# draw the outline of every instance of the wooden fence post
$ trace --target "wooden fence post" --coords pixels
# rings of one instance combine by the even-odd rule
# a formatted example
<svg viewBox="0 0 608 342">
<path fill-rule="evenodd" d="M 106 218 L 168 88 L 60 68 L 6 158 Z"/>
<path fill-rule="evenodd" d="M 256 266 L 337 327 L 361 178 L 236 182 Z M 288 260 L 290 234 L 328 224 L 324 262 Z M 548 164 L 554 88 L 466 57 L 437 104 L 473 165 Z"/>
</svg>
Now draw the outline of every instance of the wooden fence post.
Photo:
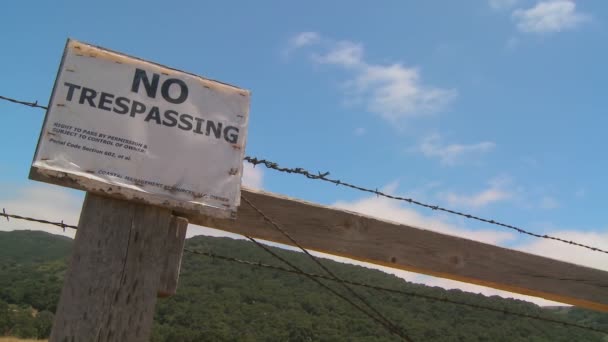
<svg viewBox="0 0 608 342">
<path fill-rule="evenodd" d="M 171 296 L 176 293 L 185 241 L 188 223 L 187 219 L 181 217 L 173 216 L 168 231 L 167 229 L 166 245 L 164 259 L 164 263 L 161 269 L 160 281 L 158 289 L 158 297 L 162 298 Z"/>
<path fill-rule="evenodd" d="M 69 267 L 67 271 L 50 339 L 51 342 L 76 341 L 125 341 L 136 342 L 150 339 L 157 294 L 170 295 L 175 291 L 187 221 L 173 216 L 171 210 L 123 200 L 114 199 L 88 193 L 83 206 Z"/>
</svg>

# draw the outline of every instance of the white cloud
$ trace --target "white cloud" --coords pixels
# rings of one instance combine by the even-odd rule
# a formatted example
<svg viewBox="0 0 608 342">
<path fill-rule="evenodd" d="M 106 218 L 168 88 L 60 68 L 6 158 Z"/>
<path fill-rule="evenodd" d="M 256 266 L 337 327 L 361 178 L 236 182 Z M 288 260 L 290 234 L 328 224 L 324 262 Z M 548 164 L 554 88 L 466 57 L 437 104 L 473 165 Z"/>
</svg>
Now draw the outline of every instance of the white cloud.
<svg viewBox="0 0 608 342">
<path fill-rule="evenodd" d="M 302 32 L 295 35 L 291 37 L 282 51 L 282 58 L 288 58 L 291 53 L 296 50 L 314 45 L 320 43 L 321 39 L 320 35 L 317 32 Z"/>
<path fill-rule="evenodd" d="M 602 270 L 608 271 L 608 255 L 579 247 L 548 239 L 535 239 L 527 243 L 520 245 L 514 248 L 522 251 L 576 264 L 590 267 Z M 552 230 L 545 233 L 551 236 L 555 236 L 570 241 L 575 241 L 587 245 L 605 249 L 608 244 L 608 231 L 604 229 L 602 232 L 589 232 L 570 230 Z"/>
<path fill-rule="evenodd" d="M 465 195 L 456 194 L 452 192 L 444 193 L 440 196 L 451 206 L 469 208 L 480 208 L 488 205 L 494 203 L 506 200 L 512 197 L 511 193 L 499 188 L 491 187 L 475 194 Z"/>
<path fill-rule="evenodd" d="M 513 233 L 499 230 L 470 230 L 448 222 L 441 216 L 426 216 L 393 200 L 373 196 L 353 201 L 341 201 L 334 204 L 338 207 L 426 229 L 488 243 L 502 245 L 513 241 L 517 237 Z M 64 220 L 72 225 L 77 223 L 83 198 L 81 194 L 65 188 L 39 183 L 22 188 L 9 198 L 0 198 L 0 208 L 5 208 L 8 212 L 56 221 Z M 475 293 L 481 293 L 488 296 L 495 295 L 526 300 L 542 305 L 556 305 L 556 303 L 539 298 L 530 297 L 485 287 L 388 268 L 321 253 L 313 253 L 336 260 L 378 269 L 413 282 L 450 289 L 454 288 Z M 518 250 L 608 271 L 608 258 L 603 254 L 545 239 L 538 239 L 515 246 Z M 568 230 L 553 230 L 546 233 L 598 247 L 608 246 L 608 232 L 583 232 Z M 11 221 L 0 224 L 0 230 L 30 229 L 47 231 L 54 234 L 64 234 L 61 230 L 44 225 L 11 219 Z M 188 237 L 199 234 L 237 238 L 243 238 L 242 236 L 204 227 L 189 225 Z M 391 183 L 382 190 L 386 192 L 394 192 L 399 184 Z M 67 228 L 65 235 L 73 237 L 75 232 Z M 257 184 L 261 185 L 261 177 L 255 176 Z M 287 246 L 269 243 L 284 248 Z M 501 184 L 499 180 L 494 184 Z"/>
<path fill-rule="evenodd" d="M 263 186 L 263 169 L 259 167 L 254 167 L 251 163 L 244 162 L 243 167 L 243 171 L 242 184 L 247 187 L 255 189 L 261 189 Z"/>
<path fill-rule="evenodd" d="M 558 201 L 554 197 L 548 196 L 544 196 L 541 200 L 540 207 L 543 209 L 555 209 L 559 207 L 560 205 Z"/>
<path fill-rule="evenodd" d="M 483 242 L 494 244 L 500 244 L 508 242 L 515 238 L 514 233 L 503 231 L 479 230 L 473 230 L 461 227 L 447 222 L 442 218 L 438 216 L 425 216 L 413 209 L 402 206 L 399 202 L 386 198 L 373 196 L 350 202 L 344 201 L 338 201 L 332 205 L 336 207 L 365 214 L 370 216 L 392 221 L 406 224 L 410 226 L 417 227 L 446 234 Z"/>
<path fill-rule="evenodd" d="M 487 141 L 471 144 L 442 144 L 441 136 L 437 134 L 433 134 L 424 139 L 415 149 L 427 157 L 439 159 L 443 165 L 454 165 L 460 162 L 469 155 L 474 154 L 481 154 L 489 152 L 495 148 L 495 143 Z"/>
<path fill-rule="evenodd" d="M 488 243 L 501 245 L 512 241 L 517 237 L 511 233 L 503 230 L 492 230 L 474 231 L 451 224 L 441 217 L 435 217 L 425 216 L 411 209 L 401 206 L 397 201 L 374 196 L 350 202 L 343 201 L 335 203 L 337 207 L 381 218 L 447 234 Z M 563 305 L 563 304 L 536 297 L 522 295 L 477 285 L 419 274 L 328 255 L 322 255 L 335 260 L 379 269 L 385 272 L 390 273 L 412 282 L 449 289 L 459 289 L 464 291 L 483 294 L 487 296 L 495 295 L 507 298 L 514 298 L 528 301 L 541 305 Z M 608 271 L 608 256 L 578 247 L 564 244 L 553 240 L 541 239 L 533 239 L 526 242 L 514 245 L 513 249 L 550 258 Z M 546 232 L 547 234 L 599 247 L 608 246 L 608 232 L 584 232 L 569 230 L 559 230 L 553 229 Z M 495 180 L 493 184 L 505 184 L 506 180 Z M 389 190 L 394 189 L 394 184 Z"/>
<path fill-rule="evenodd" d="M 488 187 L 485 189 L 479 192 L 467 195 L 459 194 L 452 192 L 442 192 L 439 196 L 451 206 L 464 208 L 475 209 L 479 208 L 498 202 L 508 200 L 514 197 L 514 192 L 504 189 L 508 187 L 508 186 L 512 188 L 511 180 L 505 176 L 492 179 L 488 183 Z"/>
<path fill-rule="evenodd" d="M 414 210 L 403 206 L 397 201 L 375 196 L 365 198 L 353 201 L 337 201 L 334 206 L 348 210 L 425 229 L 487 243 L 501 245 L 512 242 L 517 236 L 513 233 L 502 230 L 471 230 L 449 223 L 442 217 L 425 216 Z M 387 273 L 393 274 L 411 282 L 448 289 L 459 289 L 463 291 L 482 294 L 488 296 L 498 296 L 506 298 L 513 298 L 528 301 L 540 305 L 563 305 L 563 304 L 537 297 L 527 296 L 468 283 L 414 273 L 392 268 L 380 266 L 324 253 L 311 252 L 315 255 L 341 262 L 348 263 L 381 270 Z M 602 254 L 567 245 L 552 240 L 538 239 L 522 244 L 516 245 L 515 249 L 530 253 L 604 270 L 608 270 L 608 258 Z M 555 231 L 546 232 L 554 236 L 558 236 L 592 245 L 603 246 L 608 245 L 608 233 L 588 233 L 572 231 Z M 204 228 L 204 234 L 214 236 L 228 236 L 234 238 L 242 238 L 242 236 L 212 229 Z M 383 188 L 384 192 L 393 193 L 399 185 L 395 182 L 390 184 Z M 293 247 L 265 242 L 267 244 L 292 250 L 297 250 Z M 499 180 L 492 183 L 499 184 L 503 182 Z"/>
<path fill-rule="evenodd" d="M 83 201 L 84 193 L 80 194 L 69 189 L 43 183 L 35 183 L 19 189 L 11 198 L 0 198 L 0 208 L 6 208 L 7 212 L 27 216 L 59 222 L 63 221 L 67 224 L 77 225 Z M 76 230 L 68 229 L 64 232 L 60 228 L 38 223 L 22 221 L 11 219 L 0 224 L 0 230 L 6 231 L 15 230 L 40 230 L 73 238 Z M 242 184 L 250 188 L 259 189 L 263 188 L 263 168 L 254 168 L 250 163 L 244 163 Z M 242 236 L 200 226 L 189 225 L 187 237 L 198 235 L 221 236 L 235 238 L 242 238 Z"/>
<path fill-rule="evenodd" d="M 590 20 L 590 16 L 576 11 L 576 3 L 571 0 L 549 0 L 537 3 L 534 7 L 527 9 L 519 9 L 514 11 L 512 15 L 516 23 L 518 29 L 523 32 L 530 33 L 549 33 L 558 32 L 574 28 L 583 23 Z"/>
<path fill-rule="evenodd" d="M 247 239 L 241 235 L 228 232 L 203 226 L 196 225 L 192 224 L 189 224 L 187 229 L 186 238 L 189 238 L 200 235 L 216 237 L 228 237 L 234 239 Z"/>
<path fill-rule="evenodd" d="M 336 202 L 334 206 L 368 215 L 409 225 L 446 234 L 497 245 L 505 244 L 514 240 L 517 236 L 510 232 L 502 230 L 472 230 L 449 223 L 442 217 L 425 216 L 412 209 L 405 207 L 393 200 L 373 196 L 350 202 L 344 201 Z M 540 298 L 522 295 L 468 283 L 414 273 L 392 268 L 380 266 L 325 254 L 321 256 L 339 261 L 379 269 L 383 271 L 400 277 L 408 281 L 429 286 L 436 286 L 448 289 L 458 289 L 469 292 L 482 294 L 488 296 L 496 295 L 506 298 L 514 298 L 533 302 L 539 305 L 560 305 L 558 303 Z M 530 249 L 535 247 L 525 246 L 521 249 Z M 389 190 L 395 190 L 393 184 Z"/>
<path fill-rule="evenodd" d="M 500 10 L 507 9 L 512 7 L 520 1 L 518 0 L 489 0 L 488 3 L 490 7 L 496 10 Z"/>
<path fill-rule="evenodd" d="M 377 265 L 350 259 L 322 253 L 313 252 L 314 255 L 325 258 L 331 259 L 336 261 L 380 270 L 386 273 L 392 274 L 407 281 L 434 287 L 440 287 L 446 289 L 458 289 L 467 292 L 489 296 L 499 296 L 505 298 L 511 298 L 528 301 L 540 305 L 552 306 L 559 305 L 564 305 L 564 304 L 537 297 L 523 295 L 497 289 L 449 279 L 430 276 Z"/>
<path fill-rule="evenodd" d="M 351 74 L 351 78 L 345 82 L 345 88 L 349 102 L 362 104 L 370 111 L 393 123 L 416 116 L 428 115 L 444 108 L 456 95 L 456 91 L 452 89 L 443 89 L 422 84 L 419 70 L 414 67 L 408 67 L 400 63 L 386 65 L 370 63 L 364 59 L 364 49 L 361 44 L 348 41 L 340 41 L 332 44 L 327 52 L 313 55 L 313 59 L 317 64 L 331 65 L 343 68 Z"/>
<path fill-rule="evenodd" d="M 79 194 L 72 190 L 56 186 L 43 183 L 34 183 L 19 189 L 11 198 L 0 198 L 0 208 L 5 208 L 9 213 L 57 222 L 63 221 L 67 224 L 77 225 L 83 201 L 83 193 Z M 39 223 L 23 221 L 12 218 L 9 222 L 5 222 L 0 226 L 0 230 L 6 231 L 15 230 L 42 230 L 53 234 L 57 234 L 71 237 L 75 237 L 75 230 L 67 228 L 65 232 L 60 228 Z"/>
<path fill-rule="evenodd" d="M 295 48 L 299 48 L 316 44 L 320 41 L 320 36 L 318 33 L 314 32 L 301 32 L 291 38 L 289 43 L 290 47 Z"/>
<path fill-rule="evenodd" d="M 314 55 L 313 58 L 317 63 L 332 64 L 344 67 L 365 67 L 365 63 L 363 61 L 364 50 L 362 45 L 360 44 L 348 41 L 340 41 L 333 46 L 328 53 L 321 55 Z"/>
</svg>

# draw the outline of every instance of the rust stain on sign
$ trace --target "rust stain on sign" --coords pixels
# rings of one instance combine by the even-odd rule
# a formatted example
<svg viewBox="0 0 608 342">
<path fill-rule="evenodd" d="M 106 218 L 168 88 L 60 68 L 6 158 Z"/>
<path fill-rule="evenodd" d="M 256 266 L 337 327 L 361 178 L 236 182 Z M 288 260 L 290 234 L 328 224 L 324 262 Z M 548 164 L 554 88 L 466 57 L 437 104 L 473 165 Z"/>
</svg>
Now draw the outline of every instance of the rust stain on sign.
<svg viewBox="0 0 608 342">
<path fill-rule="evenodd" d="M 139 65 L 142 63 L 146 63 L 158 69 L 162 74 L 167 75 L 187 74 L 191 76 L 193 80 L 196 80 L 202 84 L 204 88 L 219 90 L 224 90 L 223 88 L 229 88 L 225 90 L 234 91 L 236 89 L 240 91 L 239 94 L 242 96 L 246 96 L 250 95 L 250 92 L 241 88 L 220 81 L 208 79 L 203 77 L 175 69 L 166 67 L 161 65 L 138 58 L 114 52 L 110 50 L 70 39 L 67 46 L 67 50 L 73 50 L 73 53 L 84 58 L 94 58 L 106 60 L 114 63 L 130 65 Z"/>
</svg>

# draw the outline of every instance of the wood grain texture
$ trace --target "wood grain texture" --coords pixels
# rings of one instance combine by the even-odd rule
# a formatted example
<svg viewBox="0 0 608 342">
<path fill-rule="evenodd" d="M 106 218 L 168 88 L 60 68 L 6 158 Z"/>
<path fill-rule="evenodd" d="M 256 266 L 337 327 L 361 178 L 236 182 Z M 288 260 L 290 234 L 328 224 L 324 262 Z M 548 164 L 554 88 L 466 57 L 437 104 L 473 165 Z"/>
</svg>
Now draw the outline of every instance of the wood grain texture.
<svg viewBox="0 0 608 342">
<path fill-rule="evenodd" d="M 172 216 L 170 226 L 166 233 L 164 263 L 161 270 L 160 281 L 158 291 L 158 297 L 162 298 L 171 296 L 175 294 L 177 289 L 180 270 L 188 223 L 188 221 L 184 218 Z"/>
<path fill-rule="evenodd" d="M 149 341 L 164 255 L 166 250 L 167 230 L 173 218 L 170 210 L 95 195 L 87 194 L 81 214 L 69 268 L 66 274 L 60 300 L 56 314 L 50 341 Z"/>
<path fill-rule="evenodd" d="M 542 257 L 400 224 L 379 220 L 354 213 L 322 206 L 273 194 L 243 189 L 242 194 L 281 226 L 302 245 L 308 249 L 404 270 L 471 283 L 523 294 L 535 296 L 596 310 L 608 311 L 608 272 Z M 205 217 L 193 213 L 186 215 L 191 223 L 290 245 L 288 240 L 268 223 L 246 203 L 241 203 L 236 221 Z"/>
<path fill-rule="evenodd" d="M 242 193 L 271 217 L 281 224 L 296 240 L 309 249 L 394 268 L 481 285 L 503 290 L 544 298 L 591 309 L 608 312 L 608 272 L 558 261 L 413 227 L 372 218 L 359 214 L 326 207 L 279 195 L 243 188 Z M 288 240 L 270 226 L 248 204 L 242 203 L 237 212 L 237 219 L 219 219 L 206 216 L 204 212 L 177 208 L 173 211 L 188 219 L 191 223 L 286 244 L 290 244 Z M 82 190 L 78 183 L 66 177 L 50 177 L 32 170 L 29 178 Z M 119 199 L 120 194 L 106 194 Z"/>
<path fill-rule="evenodd" d="M 176 199 L 169 196 L 154 194 L 120 185 L 97 181 L 87 172 L 76 174 L 67 173 L 33 165 L 30 169 L 29 178 L 33 180 L 49 183 L 72 188 L 117 199 L 122 199 L 138 203 L 146 204 L 170 209 L 177 213 L 184 212 L 196 213 L 200 215 L 207 215 L 222 218 L 234 218 L 236 215 L 236 210 L 209 206 L 203 205 L 194 201 L 185 201 Z"/>
</svg>

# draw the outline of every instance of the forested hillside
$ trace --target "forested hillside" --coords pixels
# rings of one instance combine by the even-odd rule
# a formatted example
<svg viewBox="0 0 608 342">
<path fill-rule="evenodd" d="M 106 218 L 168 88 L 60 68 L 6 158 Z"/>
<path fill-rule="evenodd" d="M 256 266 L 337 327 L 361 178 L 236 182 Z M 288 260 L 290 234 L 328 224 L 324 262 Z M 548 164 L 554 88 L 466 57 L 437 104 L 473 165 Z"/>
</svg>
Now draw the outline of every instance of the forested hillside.
<svg viewBox="0 0 608 342">
<path fill-rule="evenodd" d="M 264 269 L 186 253 L 184 258 L 178 293 L 172 298 L 158 300 L 152 341 L 392 341 L 396 339 L 367 317 L 355 311 L 346 303 L 304 277 L 276 270 Z M 13 232 L 0 232 L 0 334 L 44 338 L 48 336 L 59 295 L 72 240 L 40 232 L 17 231 Z M 607 336 L 574 328 L 451 304 L 360 288 L 355 288 L 386 316 L 404 329 L 416 341 L 608 341 Z M 324 260 L 326 264 L 341 277 L 385 287 L 416 292 L 531 314 L 567 320 L 608 330 L 608 314 L 572 308 L 544 309 L 525 302 L 470 294 L 455 290 L 450 291 L 407 283 L 399 278 L 374 270 Z M 198 237 L 187 240 L 187 248 L 276 265 L 281 265 L 251 243 L 223 238 Z M 280 250 L 279 253 L 309 272 L 321 273 L 302 253 Z M 326 283 L 342 291 L 334 282 Z"/>
</svg>

